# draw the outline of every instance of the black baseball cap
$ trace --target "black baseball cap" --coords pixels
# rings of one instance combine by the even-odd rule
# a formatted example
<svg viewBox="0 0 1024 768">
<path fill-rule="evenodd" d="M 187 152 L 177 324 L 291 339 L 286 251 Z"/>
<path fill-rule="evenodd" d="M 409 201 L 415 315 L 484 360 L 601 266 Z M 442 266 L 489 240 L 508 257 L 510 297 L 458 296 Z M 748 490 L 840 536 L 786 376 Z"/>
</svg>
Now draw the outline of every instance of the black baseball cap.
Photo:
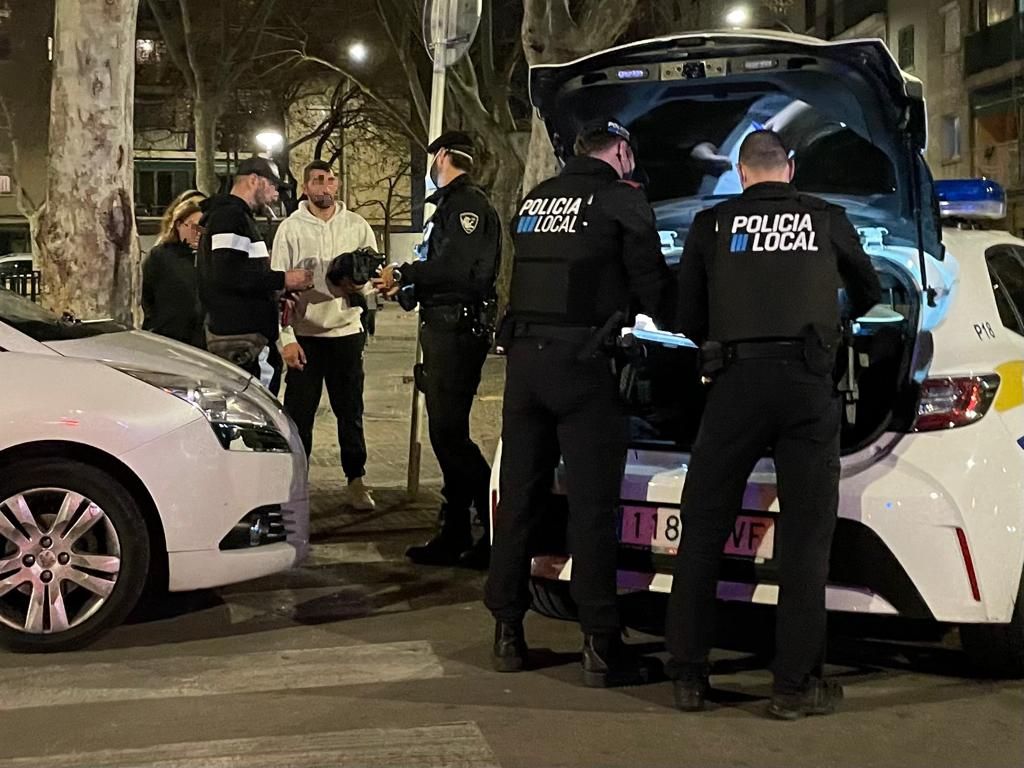
<svg viewBox="0 0 1024 768">
<path fill-rule="evenodd" d="M 474 146 L 472 138 L 466 133 L 461 131 L 447 131 L 443 133 L 427 147 L 427 153 L 432 155 L 437 153 L 442 148 L 465 155 L 471 160 L 474 158 Z"/>
<path fill-rule="evenodd" d="M 239 165 L 236 175 L 241 176 L 255 174 L 265 178 L 277 187 L 283 186 L 276 164 L 269 159 L 257 156 L 245 159 Z"/>
<path fill-rule="evenodd" d="M 621 137 L 629 144 L 632 150 L 636 153 L 637 147 L 635 139 L 620 121 L 612 117 L 604 117 L 586 122 L 579 132 L 578 138 L 584 138 L 589 139 L 593 137 L 605 134 Z"/>
</svg>

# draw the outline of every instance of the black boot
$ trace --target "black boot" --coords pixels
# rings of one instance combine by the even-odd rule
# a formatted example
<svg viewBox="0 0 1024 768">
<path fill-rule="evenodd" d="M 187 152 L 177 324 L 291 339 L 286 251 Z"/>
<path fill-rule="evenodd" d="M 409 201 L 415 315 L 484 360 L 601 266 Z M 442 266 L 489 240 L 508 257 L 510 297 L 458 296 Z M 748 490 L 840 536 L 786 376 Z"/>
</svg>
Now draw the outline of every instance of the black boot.
<svg viewBox="0 0 1024 768">
<path fill-rule="evenodd" d="M 705 709 L 705 701 L 710 689 L 708 664 L 701 665 L 689 665 L 683 669 L 679 677 L 673 681 L 673 688 L 675 704 L 678 709 L 685 712 L 697 712 Z"/>
<path fill-rule="evenodd" d="M 459 560 L 460 565 L 467 568 L 478 570 L 487 570 L 489 566 L 490 556 L 490 544 L 488 535 L 485 533 L 474 545 L 462 553 Z"/>
<path fill-rule="evenodd" d="M 767 713 L 772 717 L 783 720 L 797 720 L 806 716 L 831 714 L 835 712 L 844 696 L 842 686 L 832 681 L 812 677 L 803 691 L 796 693 L 788 693 L 774 692 Z"/>
<path fill-rule="evenodd" d="M 406 557 L 414 563 L 421 565 L 454 566 L 458 564 L 460 557 L 472 544 L 472 538 L 468 532 L 462 534 L 443 529 L 429 541 L 423 545 L 409 547 L 406 551 Z"/>
<path fill-rule="evenodd" d="M 495 670 L 499 672 L 517 672 L 524 669 L 528 652 L 522 622 L 512 622 L 496 621 L 495 636 L 492 654 L 492 661 Z"/>
<path fill-rule="evenodd" d="M 584 639 L 582 663 L 582 679 L 585 686 L 598 688 L 637 685 L 648 682 L 650 670 L 643 665 L 635 653 L 624 644 L 620 633 L 585 634 Z"/>
</svg>

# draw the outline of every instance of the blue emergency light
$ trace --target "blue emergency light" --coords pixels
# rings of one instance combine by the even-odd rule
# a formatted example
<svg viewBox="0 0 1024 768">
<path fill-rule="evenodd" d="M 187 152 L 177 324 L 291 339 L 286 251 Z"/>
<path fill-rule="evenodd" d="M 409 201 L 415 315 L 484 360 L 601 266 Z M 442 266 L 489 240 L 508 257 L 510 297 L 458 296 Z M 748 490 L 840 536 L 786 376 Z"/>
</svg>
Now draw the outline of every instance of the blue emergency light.
<svg viewBox="0 0 1024 768">
<path fill-rule="evenodd" d="M 984 219 L 994 220 L 1006 217 L 1006 199 L 1005 192 L 999 184 L 990 179 L 972 179 L 940 180 L 935 182 L 935 188 L 938 199 L 941 216 L 945 218 Z"/>
</svg>

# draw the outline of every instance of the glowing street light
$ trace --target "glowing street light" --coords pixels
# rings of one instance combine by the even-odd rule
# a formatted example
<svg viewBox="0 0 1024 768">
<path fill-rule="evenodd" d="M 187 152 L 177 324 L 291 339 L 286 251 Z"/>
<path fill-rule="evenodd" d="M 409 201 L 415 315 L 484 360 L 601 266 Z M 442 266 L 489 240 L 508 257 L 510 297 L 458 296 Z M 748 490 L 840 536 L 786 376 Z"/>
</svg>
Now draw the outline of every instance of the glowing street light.
<svg viewBox="0 0 1024 768">
<path fill-rule="evenodd" d="M 284 140 L 283 137 L 279 132 L 271 130 L 266 130 L 257 134 L 255 138 L 257 143 L 263 148 L 266 155 L 270 157 L 276 149 L 282 148 Z"/>
<path fill-rule="evenodd" d="M 750 10 L 745 6 L 737 6 L 728 11 L 725 17 L 726 23 L 731 27 L 735 28 L 742 27 L 750 23 L 751 17 Z"/>
<path fill-rule="evenodd" d="M 360 64 L 365 63 L 368 58 L 369 52 L 368 47 L 362 42 L 357 41 L 351 44 L 348 49 L 348 57 L 350 61 L 356 64 Z"/>
</svg>

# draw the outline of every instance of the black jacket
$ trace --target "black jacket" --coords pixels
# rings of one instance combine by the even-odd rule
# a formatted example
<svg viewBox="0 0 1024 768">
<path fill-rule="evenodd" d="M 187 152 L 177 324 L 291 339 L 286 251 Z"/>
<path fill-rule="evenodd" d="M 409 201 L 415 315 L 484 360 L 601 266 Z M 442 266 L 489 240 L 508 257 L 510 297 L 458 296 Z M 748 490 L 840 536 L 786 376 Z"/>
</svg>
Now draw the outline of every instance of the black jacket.
<svg viewBox="0 0 1024 768">
<path fill-rule="evenodd" d="M 271 269 L 269 251 L 248 204 L 239 197 L 228 194 L 206 199 L 201 205 L 204 214 L 201 223 L 204 231 L 200 241 L 197 260 L 199 277 L 200 295 L 209 330 L 217 335 L 262 334 L 271 342 L 276 341 L 279 333 L 278 294 L 284 288 L 285 274 Z"/>
<path fill-rule="evenodd" d="M 494 297 L 501 252 L 501 227 L 498 215 L 483 191 L 473 183 L 468 175 L 461 175 L 426 200 L 437 207 L 425 230 L 427 248 L 424 259 L 401 267 L 403 285 L 415 285 L 416 298 L 425 307 L 464 303 L 475 304 Z"/>
<path fill-rule="evenodd" d="M 201 348 L 205 347 L 202 312 L 199 300 L 197 274 L 194 251 L 186 243 L 176 242 L 156 246 L 149 253 L 143 265 L 142 302 L 144 313 L 143 329 Z"/>
<path fill-rule="evenodd" d="M 813 196 L 801 194 L 790 184 L 769 182 L 753 185 L 738 197 L 698 213 L 691 226 L 679 268 L 677 329 L 698 343 L 708 340 L 727 342 L 751 338 L 799 337 L 797 327 L 813 326 L 832 342 L 837 335 L 840 317 L 838 289 L 845 286 L 853 318 L 862 315 L 880 300 L 881 288 L 877 274 L 843 208 Z"/>
<path fill-rule="evenodd" d="M 592 157 L 574 157 L 567 162 L 560 175 L 541 183 L 526 196 L 512 225 L 515 246 L 510 311 L 517 321 L 563 325 L 602 326 L 618 311 L 628 315 L 633 308 L 659 319 L 672 310 L 671 296 L 674 286 L 661 249 L 653 211 L 641 189 L 622 180 L 610 164 Z"/>
</svg>

